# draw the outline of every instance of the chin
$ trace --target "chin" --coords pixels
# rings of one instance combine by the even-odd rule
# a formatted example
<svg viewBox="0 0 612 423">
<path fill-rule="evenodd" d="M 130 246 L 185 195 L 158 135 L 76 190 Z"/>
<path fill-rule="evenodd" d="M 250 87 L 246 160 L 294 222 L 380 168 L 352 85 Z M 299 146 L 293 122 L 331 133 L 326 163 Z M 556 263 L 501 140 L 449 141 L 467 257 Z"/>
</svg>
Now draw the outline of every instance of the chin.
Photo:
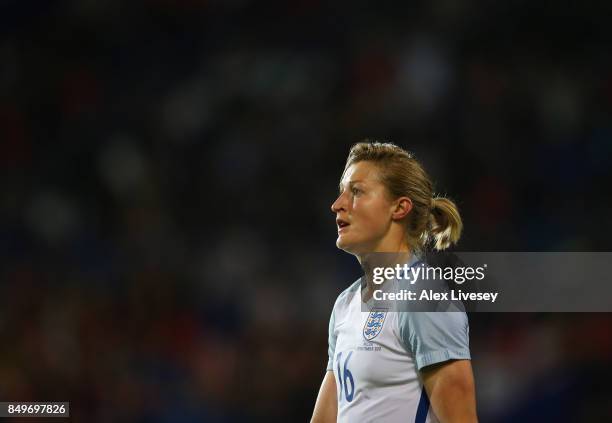
<svg viewBox="0 0 612 423">
<path fill-rule="evenodd" d="M 336 241 L 336 244 L 337 248 L 341 249 L 346 251 L 347 248 L 350 248 L 350 242 L 349 244 L 346 240 L 339 236 Z"/>
<path fill-rule="evenodd" d="M 338 248 L 350 254 L 357 254 L 358 250 L 359 250 L 358 245 L 340 237 L 337 238 L 336 244 L 337 248 Z"/>
</svg>

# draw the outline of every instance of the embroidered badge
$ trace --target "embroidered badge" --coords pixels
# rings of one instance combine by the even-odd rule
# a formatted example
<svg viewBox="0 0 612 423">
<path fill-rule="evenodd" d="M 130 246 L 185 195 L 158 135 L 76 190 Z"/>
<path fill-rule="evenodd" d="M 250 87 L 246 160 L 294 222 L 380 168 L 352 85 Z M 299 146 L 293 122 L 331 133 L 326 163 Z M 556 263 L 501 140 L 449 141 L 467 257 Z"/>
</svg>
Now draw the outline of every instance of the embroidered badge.
<svg viewBox="0 0 612 423">
<path fill-rule="evenodd" d="M 363 335 L 366 340 L 370 341 L 376 337 L 382 330 L 386 316 L 387 311 L 374 310 L 370 312 L 363 329 Z"/>
</svg>

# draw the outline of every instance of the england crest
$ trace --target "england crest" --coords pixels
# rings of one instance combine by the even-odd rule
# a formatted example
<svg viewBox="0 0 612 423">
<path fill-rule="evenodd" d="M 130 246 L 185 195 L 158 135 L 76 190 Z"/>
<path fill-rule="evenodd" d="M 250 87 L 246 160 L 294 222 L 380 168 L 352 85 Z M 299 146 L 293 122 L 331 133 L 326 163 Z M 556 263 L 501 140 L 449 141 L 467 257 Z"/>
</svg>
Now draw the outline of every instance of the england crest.
<svg viewBox="0 0 612 423">
<path fill-rule="evenodd" d="M 369 313 L 368 319 L 367 317 L 363 330 L 363 335 L 366 340 L 370 341 L 376 337 L 382 330 L 386 315 L 387 312 L 383 310 L 374 310 Z"/>
</svg>

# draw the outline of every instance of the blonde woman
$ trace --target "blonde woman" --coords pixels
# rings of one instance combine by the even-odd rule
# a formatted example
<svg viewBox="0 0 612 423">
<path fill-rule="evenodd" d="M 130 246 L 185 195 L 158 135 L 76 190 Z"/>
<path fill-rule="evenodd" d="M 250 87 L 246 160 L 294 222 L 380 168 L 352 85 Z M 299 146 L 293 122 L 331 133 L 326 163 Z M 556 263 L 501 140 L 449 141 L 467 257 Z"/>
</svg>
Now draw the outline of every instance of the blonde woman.
<svg viewBox="0 0 612 423">
<path fill-rule="evenodd" d="M 476 422 L 475 390 L 468 343 L 468 317 L 462 312 L 397 312 L 363 311 L 362 277 L 338 296 L 331 315 L 329 329 L 329 357 L 327 369 L 318 396 L 312 418 L 312 423 L 343 422 Z M 429 246 L 439 251 L 458 241 L 462 230 L 461 218 L 453 201 L 433 195 L 431 181 L 421 165 L 410 153 L 391 143 L 363 142 L 352 146 L 340 183 L 340 194 L 331 207 L 336 216 L 338 232 L 337 247 L 355 256 L 365 270 L 370 253 L 402 253 L 408 256 L 410 265 L 414 265 Z M 376 331 L 366 331 L 367 323 L 376 322 Z"/>
</svg>

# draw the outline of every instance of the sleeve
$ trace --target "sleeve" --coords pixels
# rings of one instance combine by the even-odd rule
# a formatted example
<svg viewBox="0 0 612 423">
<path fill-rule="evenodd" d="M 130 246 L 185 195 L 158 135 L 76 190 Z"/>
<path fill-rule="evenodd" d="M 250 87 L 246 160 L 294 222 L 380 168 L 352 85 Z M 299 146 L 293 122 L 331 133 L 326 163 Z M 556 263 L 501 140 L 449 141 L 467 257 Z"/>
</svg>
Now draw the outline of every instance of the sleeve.
<svg viewBox="0 0 612 423">
<path fill-rule="evenodd" d="M 336 344 L 337 336 L 335 330 L 335 305 L 331 314 L 329 324 L 328 347 L 328 358 L 327 371 L 333 371 L 333 360 Z"/>
<path fill-rule="evenodd" d="M 406 348 L 412 351 L 415 357 L 418 370 L 430 365 L 454 359 L 470 359 L 469 342 L 469 327 L 466 312 L 401 312 L 399 318 L 399 330 L 400 336 Z"/>
</svg>

